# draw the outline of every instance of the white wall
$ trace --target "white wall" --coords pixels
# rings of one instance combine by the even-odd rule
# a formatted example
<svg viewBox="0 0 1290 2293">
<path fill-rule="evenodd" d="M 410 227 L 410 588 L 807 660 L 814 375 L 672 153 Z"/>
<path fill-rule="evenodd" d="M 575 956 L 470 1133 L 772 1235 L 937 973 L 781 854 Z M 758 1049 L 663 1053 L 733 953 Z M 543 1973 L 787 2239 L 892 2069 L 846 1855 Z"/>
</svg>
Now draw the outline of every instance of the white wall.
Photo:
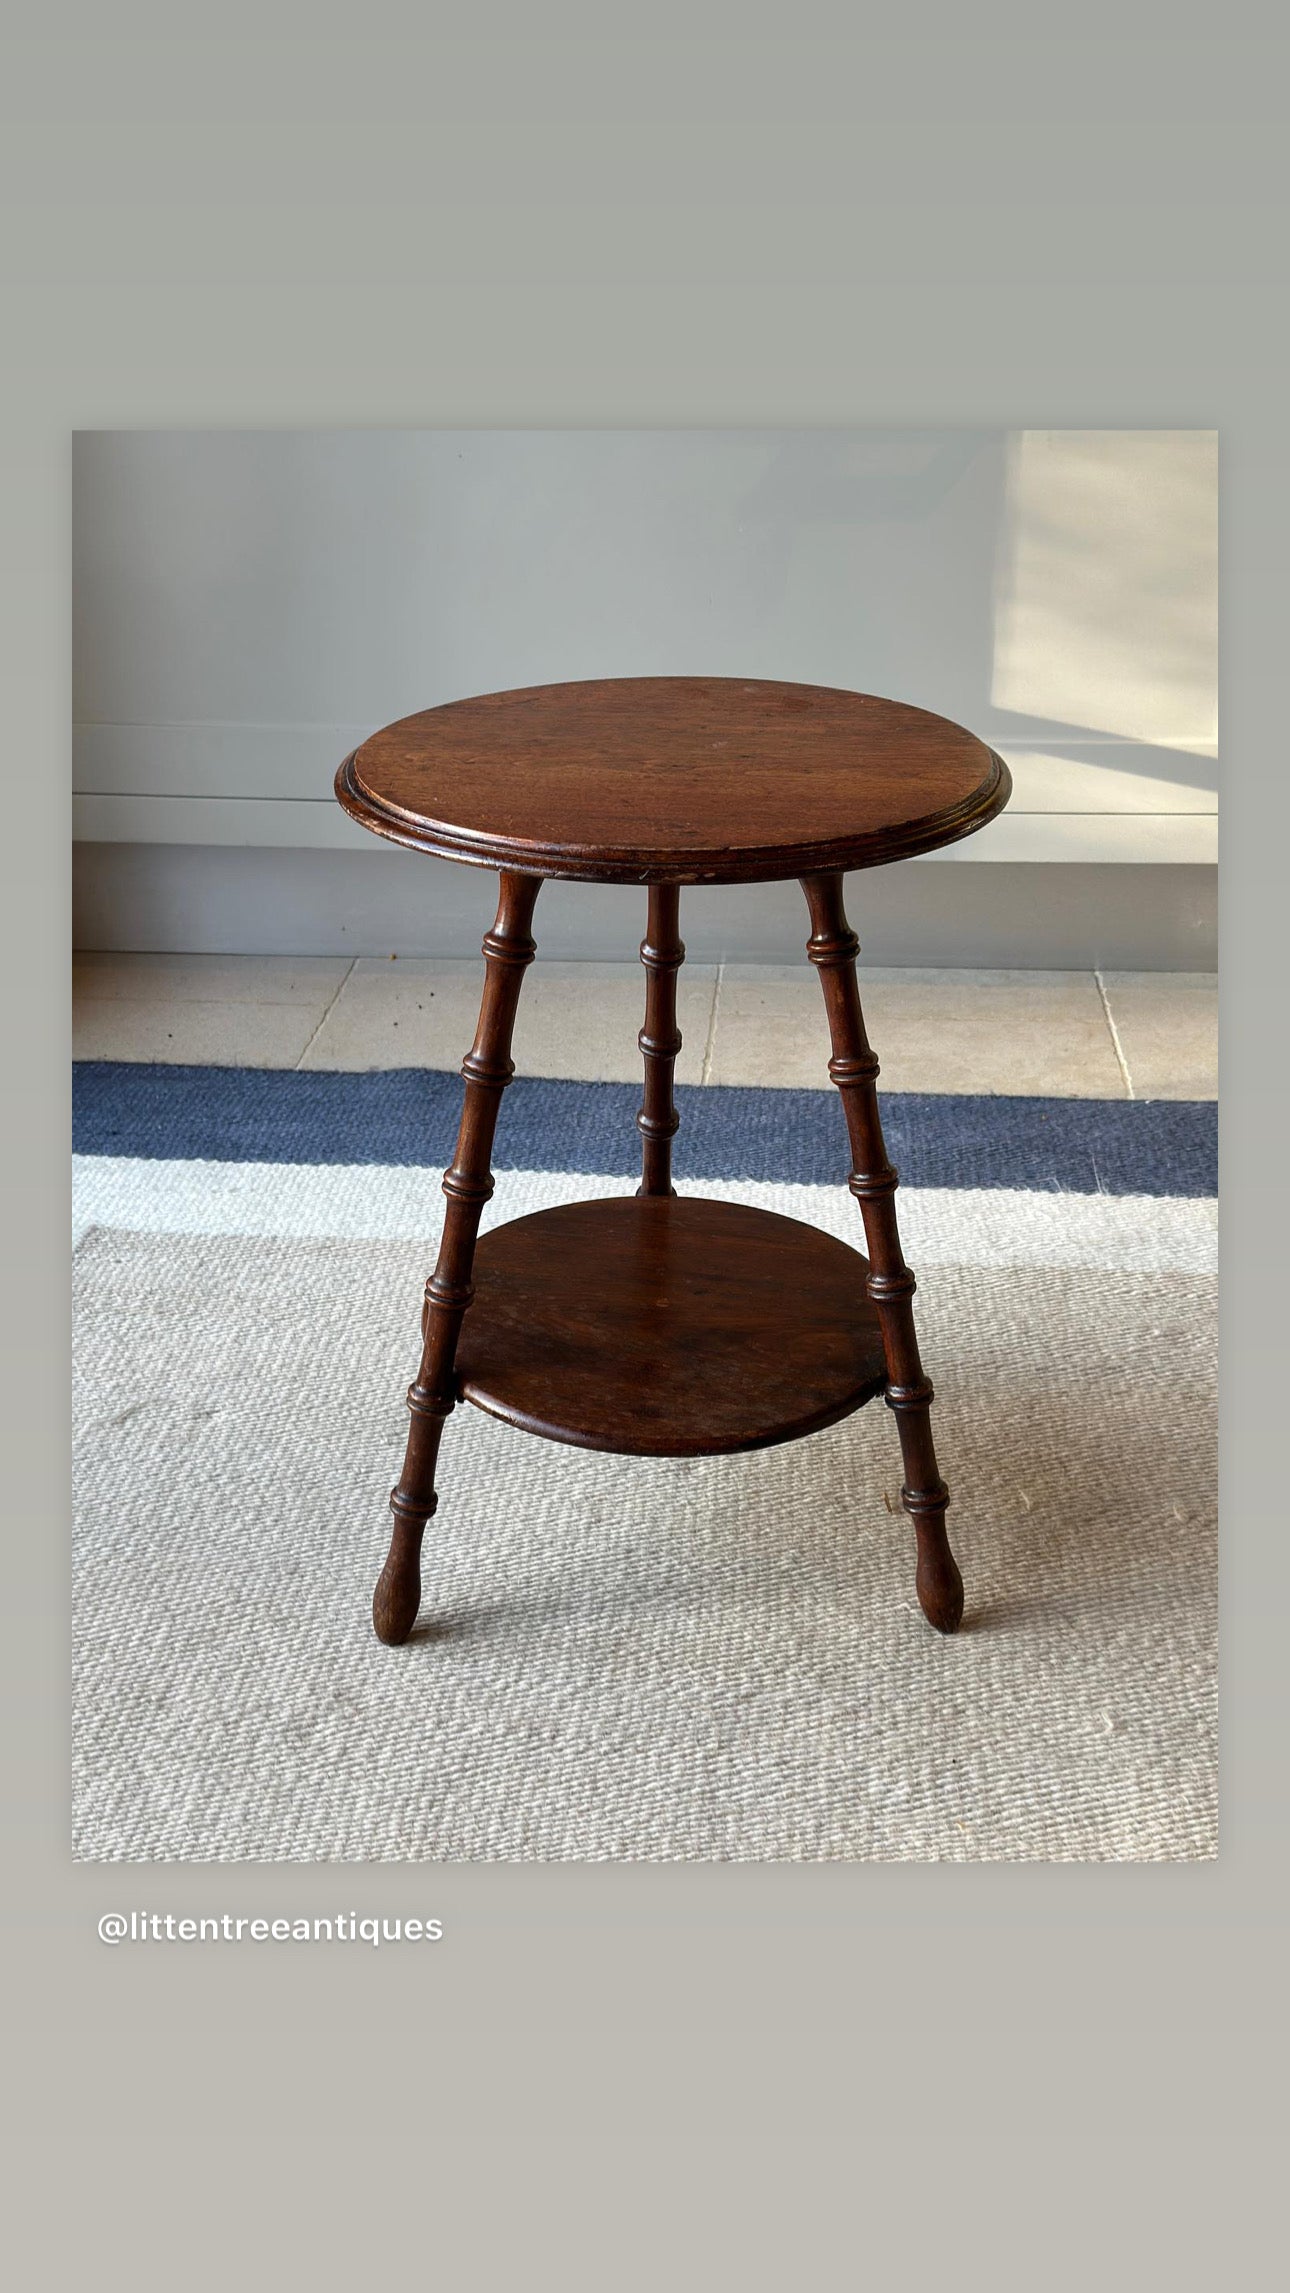
<svg viewBox="0 0 1290 2293">
<path fill-rule="evenodd" d="M 465 693 L 560 678 L 637 673 L 753 674 L 851 686 L 911 700 L 965 722 L 1009 759 L 1017 790 L 1007 814 L 938 862 L 1211 866 L 1216 842 L 1216 440 L 1211 432 L 797 431 L 469 431 L 81 435 L 74 446 L 75 831 L 85 843 L 356 852 L 372 844 L 333 804 L 331 776 L 344 751 L 384 721 Z M 432 905 L 444 878 L 424 878 Z"/>
</svg>

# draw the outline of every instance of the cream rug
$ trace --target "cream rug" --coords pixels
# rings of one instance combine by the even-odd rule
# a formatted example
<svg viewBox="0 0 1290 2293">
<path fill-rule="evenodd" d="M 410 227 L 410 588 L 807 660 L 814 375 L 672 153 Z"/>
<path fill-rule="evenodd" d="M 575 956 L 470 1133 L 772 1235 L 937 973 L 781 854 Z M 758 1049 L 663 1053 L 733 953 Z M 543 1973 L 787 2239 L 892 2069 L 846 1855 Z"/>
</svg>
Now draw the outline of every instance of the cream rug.
<svg viewBox="0 0 1290 2293">
<path fill-rule="evenodd" d="M 388 1232 L 257 1233 L 252 1166 L 243 1165 L 239 1210 L 108 1223 L 90 1187 L 77 1256 L 75 1855 L 108 1861 L 602 1860 L 1151 1861 L 1208 1858 L 1216 1852 L 1214 1294 L 1211 1203 L 1033 1196 L 1039 1241 L 974 1248 L 970 1193 L 947 1223 L 909 1192 L 900 1198 L 925 1356 L 937 1387 L 935 1424 L 968 1599 L 964 1630 L 945 1641 L 925 1626 L 913 1597 L 913 1530 L 893 1512 L 900 1475 L 895 1425 L 880 1403 L 808 1441 L 738 1459 L 645 1463 L 555 1448 L 461 1408 L 447 1426 L 418 1635 L 400 1651 L 375 1643 L 367 1608 L 384 1550 L 431 1242 Z M 846 1192 L 733 1184 L 713 1189 L 802 1214 L 810 1192 L 859 1240 Z M 540 1173 L 506 1195 L 506 1215 L 600 1187 Z M 96 1184 L 136 1186 L 105 1160 Z"/>
</svg>

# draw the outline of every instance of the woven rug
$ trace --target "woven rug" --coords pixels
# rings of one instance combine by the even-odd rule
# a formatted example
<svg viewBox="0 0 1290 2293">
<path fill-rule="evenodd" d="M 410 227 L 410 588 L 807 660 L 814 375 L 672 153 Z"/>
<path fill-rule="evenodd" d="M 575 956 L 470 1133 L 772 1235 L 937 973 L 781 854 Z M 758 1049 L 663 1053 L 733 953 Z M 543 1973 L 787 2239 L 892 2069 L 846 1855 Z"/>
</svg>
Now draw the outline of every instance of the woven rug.
<svg viewBox="0 0 1290 2293">
<path fill-rule="evenodd" d="M 447 1425 L 418 1632 L 404 1649 L 381 1648 L 367 1618 L 407 1421 L 400 1400 L 416 1360 L 420 1291 L 432 1259 L 460 1086 L 448 1077 L 92 1066 L 77 1073 L 76 1261 L 75 1855 L 106 1861 L 661 1860 L 1087 1861 L 1200 1860 L 1216 1853 L 1213 1108 L 1174 1104 L 886 1098 L 883 1115 L 909 1179 L 899 1196 L 958 1554 L 969 1594 L 964 1629 L 947 1641 L 917 1611 L 895 1426 L 880 1404 L 806 1440 L 741 1458 L 642 1462 L 553 1447 L 462 1407 Z M 831 1092 L 688 1093 L 677 1183 L 807 1219 L 859 1244 L 838 1108 Z M 505 1104 L 491 1221 L 630 1185 L 636 1093 L 620 1086 L 528 1084 Z"/>
</svg>

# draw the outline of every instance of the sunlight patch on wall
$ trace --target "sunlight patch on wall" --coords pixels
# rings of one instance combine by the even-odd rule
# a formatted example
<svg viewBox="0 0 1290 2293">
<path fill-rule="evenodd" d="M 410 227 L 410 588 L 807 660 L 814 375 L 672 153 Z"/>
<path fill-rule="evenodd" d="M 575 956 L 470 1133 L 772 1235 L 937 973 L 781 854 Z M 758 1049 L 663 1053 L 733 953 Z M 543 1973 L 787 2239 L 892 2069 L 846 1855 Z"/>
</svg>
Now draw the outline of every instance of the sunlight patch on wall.
<svg viewBox="0 0 1290 2293">
<path fill-rule="evenodd" d="M 1217 434 L 1211 431 L 1068 431 L 1018 431 L 1010 440 L 996 592 L 992 702 L 1001 709 L 1091 733 L 1214 754 L 1217 734 Z"/>
</svg>

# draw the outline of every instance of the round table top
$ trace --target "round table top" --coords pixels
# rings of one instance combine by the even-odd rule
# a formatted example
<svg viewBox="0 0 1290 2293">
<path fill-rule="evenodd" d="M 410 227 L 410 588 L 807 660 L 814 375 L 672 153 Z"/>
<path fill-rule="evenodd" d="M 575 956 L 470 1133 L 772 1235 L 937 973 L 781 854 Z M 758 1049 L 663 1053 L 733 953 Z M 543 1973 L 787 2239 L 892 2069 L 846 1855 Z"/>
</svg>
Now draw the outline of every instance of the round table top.
<svg viewBox="0 0 1290 2293">
<path fill-rule="evenodd" d="M 834 688 L 739 678 L 647 677 L 562 683 L 478 696 L 409 716 L 373 735 L 343 762 L 335 782 L 339 801 L 352 816 L 381 836 L 446 858 L 530 875 L 604 882 L 747 882 L 856 869 L 926 852 L 974 832 L 1004 808 L 1012 787 L 1006 766 L 982 741 L 947 719 L 899 702 Z"/>
</svg>

